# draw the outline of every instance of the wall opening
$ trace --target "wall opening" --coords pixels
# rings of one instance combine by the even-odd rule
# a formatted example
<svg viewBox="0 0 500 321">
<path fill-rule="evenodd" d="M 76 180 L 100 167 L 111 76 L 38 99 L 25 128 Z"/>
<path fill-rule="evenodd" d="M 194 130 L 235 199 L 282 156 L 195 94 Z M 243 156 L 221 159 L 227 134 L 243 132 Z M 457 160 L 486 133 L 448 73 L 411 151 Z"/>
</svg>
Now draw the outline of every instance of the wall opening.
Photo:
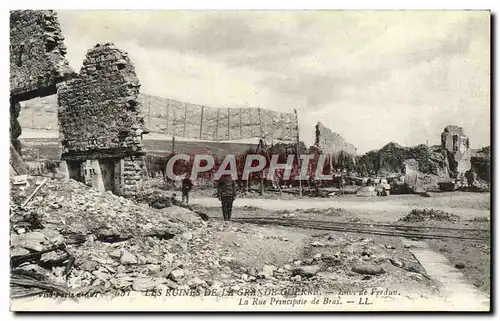
<svg viewBox="0 0 500 321">
<path fill-rule="evenodd" d="M 85 180 L 82 171 L 82 162 L 80 161 L 74 161 L 68 160 L 67 163 L 68 170 L 70 179 L 77 180 L 75 181 L 85 182 Z"/>
<path fill-rule="evenodd" d="M 458 135 L 453 135 L 453 144 L 452 148 L 454 152 L 457 151 L 458 151 Z"/>
</svg>

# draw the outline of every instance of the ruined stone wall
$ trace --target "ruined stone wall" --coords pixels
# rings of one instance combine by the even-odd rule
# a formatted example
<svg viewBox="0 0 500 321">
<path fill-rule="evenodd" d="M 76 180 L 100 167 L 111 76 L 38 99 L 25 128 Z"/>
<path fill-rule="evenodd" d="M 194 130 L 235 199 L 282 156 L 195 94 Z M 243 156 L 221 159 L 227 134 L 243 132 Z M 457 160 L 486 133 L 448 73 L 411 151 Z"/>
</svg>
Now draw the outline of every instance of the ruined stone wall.
<svg viewBox="0 0 500 321">
<path fill-rule="evenodd" d="M 142 174 L 142 170 L 144 166 L 144 162 L 143 159 L 134 159 L 136 160 L 125 159 L 123 167 L 123 185 L 122 192 L 123 196 L 132 196 L 136 194 L 141 183 L 143 178 Z"/>
<path fill-rule="evenodd" d="M 51 10 L 16 10 L 10 12 L 10 91 L 11 97 L 16 102 L 40 96 L 56 94 L 56 84 L 73 73 L 65 57 L 66 49 L 56 13 Z"/>
<path fill-rule="evenodd" d="M 58 119 L 63 159 L 109 158 L 114 157 L 121 158 L 132 155 L 142 155 L 142 136 L 144 128 L 144 120 L 140 113 L 141 106 L 138 99 L 140 85 L 132 63 L 126 52 L 119 49 L 112 44 L 98 45 L 88 51 L 79 75 L 65 83 L 60 85 L 58 93 Z"/>
<path fill-rule="evenodd" d="M 356 155 L 356 149 L 353 145 L 348 143 L 338 134 L 333 132 L 322 124 L 317 122 L 316 129 L 315 146 L 322 150 L 325 154 L 334 154 L 343 151 L 349 154 Z"/>
<path fill-rule="evenodd" d="M 10 124 L 11 128 L 10 133 L 12 144 L 19 153 L 21 152 L 21 145 L 18 138 L 21 134 L 21 127 L 18 120 L 20 109 L 19 102 L 38 97 L 55 94 L 57 90 L 56 84 L 73 76 L 74 74 L 65 58 L 66 50 L 56 13 L 51 10 L 16 10 L 10 12 Z"/>
<path fill-rule="evenodd" d="M 446 158 L 448 165 L 449 175 L 453 177 L 462 177 L 465 173 L 467 171 L 471 169 L 471 159 L 472 153 L 470 146 L 469 138 L 465 135 L 462 127 L 461 127 L 451 125 L 446 127 L 441 135 L 441 144 L 446 153 Z"/>
</svg>

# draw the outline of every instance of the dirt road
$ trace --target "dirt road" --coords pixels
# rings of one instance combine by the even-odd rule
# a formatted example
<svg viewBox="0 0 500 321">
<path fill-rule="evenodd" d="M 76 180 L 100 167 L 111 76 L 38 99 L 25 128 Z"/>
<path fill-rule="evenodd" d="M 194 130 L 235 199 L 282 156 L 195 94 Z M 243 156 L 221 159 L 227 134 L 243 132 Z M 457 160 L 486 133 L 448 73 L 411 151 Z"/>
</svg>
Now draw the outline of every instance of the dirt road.
<svg viewBox="0 0 500 321">
<path fill-rule="evenodd" d="M 401 198 L 402 197 L 387 198 L 383 201 L 382 198 L 375 198 L 371 201 L 365 198 L 307 198 L 290 200 L 272 199 L 244 198 L 236 198 L 234 205 L 236 207 L 253 206 L 267 210 L 283 210 L 304 209 L 317 208 L 315 209 L 336 208 L 340 208 L 355 213 L 361 219 L 365 218 L 372 221 L 387 222 L 395 221 L 405 216 L 414 208 L 432 208 L 436 210 L 440 210 L 458 215 L 463 219 L 472 219 L 476 217 L 490 217 L 489 194 L 471 194 L 464 200 L 464 196 L 450 195 L 427 198 L 423 198 L 418 196 Z M 220 207 L 220 203 L 217 198 L 201 197 L 197 197 L 192 200 L 193 204 L 208 207 Z M 461 207 L 457 206 L 456 202 L 462 202 Z"/>
</svg>

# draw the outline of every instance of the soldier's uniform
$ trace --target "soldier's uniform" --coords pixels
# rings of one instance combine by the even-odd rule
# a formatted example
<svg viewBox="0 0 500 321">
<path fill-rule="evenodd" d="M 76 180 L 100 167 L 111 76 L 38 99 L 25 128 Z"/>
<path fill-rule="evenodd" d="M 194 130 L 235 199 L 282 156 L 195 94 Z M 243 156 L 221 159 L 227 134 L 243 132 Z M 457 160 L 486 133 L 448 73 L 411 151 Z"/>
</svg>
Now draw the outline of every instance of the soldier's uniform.
<svg viewBox="0 0 500 321">
<path fill-rule="evenodd" d="M 217 188 L 217 196 L 221 202 L 222 206 L 223 217 L 224 221 L 230 221 L 232 212 L 232 207 L 234 200 L 236 196 L 236 184 L 231 178 L 226 176 L 221 178 L 218 183 Z"/>
<path fill-rule="evenodd" d="M 477 177 L 477 176 L 474 170 L 470 169 L 472 170 L 467 171 L 465 175 L 467 180 L 468 186 L 469 188 L 474 186 L 475 181 L 476 183 Z"/>
<path fill-rule="evenodd" d="M 186 204 L 190 203 L 189 202 L 189 193 L 191 190 L 193 186 L 193 185 L 192 181 L 188 178 L 187 177 L 182 180 L 182 188 L 181 186 L 182 194 L 182 202 Z"/>
</svg>

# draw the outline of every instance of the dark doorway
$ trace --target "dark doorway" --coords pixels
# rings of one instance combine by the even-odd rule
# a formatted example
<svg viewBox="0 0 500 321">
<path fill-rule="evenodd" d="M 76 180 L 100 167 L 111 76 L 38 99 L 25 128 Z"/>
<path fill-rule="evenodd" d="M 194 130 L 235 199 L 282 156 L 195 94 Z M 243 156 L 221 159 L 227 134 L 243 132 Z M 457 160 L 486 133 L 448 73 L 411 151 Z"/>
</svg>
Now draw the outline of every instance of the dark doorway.
<svg viewBox="0 0 500 321">
<path fill-rule="evenodd" d="M 72 179 L 81 182 L 85 182 L 85 179 L 82 172 L 82 167 L 81 169 L 82 162 L 80 161 L 74 161 L 68 160 L 67 163 L 68 170 L 70 179 Z"/>
<path fill-rule="evenodd" d="M 106 191 L 111 190 L 114 194 L 116 190 L 115 181 L 115 163 L 120 160 L 112 159 L 103 159 L 99 161 L 100 165 L 104 186 L 104 187 Z"/>
</svg>

